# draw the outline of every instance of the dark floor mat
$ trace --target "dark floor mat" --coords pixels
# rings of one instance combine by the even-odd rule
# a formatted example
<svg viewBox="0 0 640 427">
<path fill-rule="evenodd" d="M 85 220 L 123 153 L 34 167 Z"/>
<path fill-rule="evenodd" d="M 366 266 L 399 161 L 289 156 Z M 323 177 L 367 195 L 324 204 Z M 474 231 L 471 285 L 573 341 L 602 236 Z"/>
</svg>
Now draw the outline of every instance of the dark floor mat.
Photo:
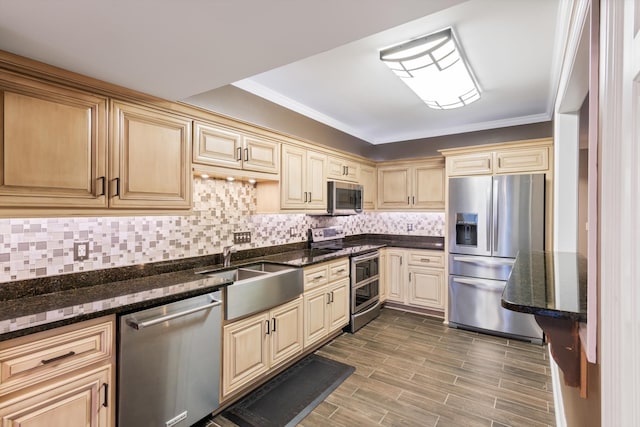
<svg viewBox="0 0 640 427">
<path fill-rule="evenodd" d="M 356 369 L 351 366 L 313 354 L 299 362 L 248 395 L 225 411 L 222 415 L 242 427 L 271 427 L 294 426 L 306 416 L 348 377 Z"/>
</svg>

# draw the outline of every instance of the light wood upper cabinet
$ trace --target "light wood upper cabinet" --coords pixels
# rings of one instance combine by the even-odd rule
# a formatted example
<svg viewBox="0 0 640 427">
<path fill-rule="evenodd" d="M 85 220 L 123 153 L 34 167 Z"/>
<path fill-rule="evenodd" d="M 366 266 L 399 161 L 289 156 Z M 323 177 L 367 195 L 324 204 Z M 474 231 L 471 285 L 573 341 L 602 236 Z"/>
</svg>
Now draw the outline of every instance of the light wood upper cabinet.
<svg viewBox="0 0 640 427">
<path fill-rule="evenodd" d="M 282 151 L 282 167 L 280 189 L 281 187 L 281 209 L 326 210 L 327 202 L 326 167 L 327 155 L 295 146 L 284 145 Z"/>
<path fill-rule="evenodd" d="M 359 178 L 360 165 L 356 162 L 345 158 L 330 156 L 329 155 L 327 163 L 327 178 L 333 180 L 357 182 Z"/>
<path fill-rule="evenodd" d="M 107 198 L 103 189 L 106 184 L 107 160 L 107 98 L 34 80 L 17 76 L 0 70 L 0 157 L 0 205 L 5 207 L 102 208 L 107 207 Z"/>
<path fill-rule="evenodd" d="M 499 150 L 494 152 L 494 172 L 498 174 L 503 173 L 516 173 L 530 171 L 545 171 L 549 169 L 549 147 L 534 147 L 529 149 L 509 150 Z"/>
<path fill-rule="evenodd" d="M 485 153 L 482 152 L 478 153 L 463 154 L 449 157 L 446 158 L 446 169 L 449 176 L 469 175 L 488 174 L 492 174 L 492 156 L 490 152 Z"/>
<path fill-rule="evenodd" d="M 539 172 L 545 172 L 550 170 L 550 164 L 552 141 L 549 137 L 541 139 L 500 144 L 494 144 L 482 146 L 465 147 L 440 151 L 446 156 L 446 171 L 448 176 L 482 175 Z"/>
<path fill-rule="evenodd" d="M 165 112 L 119 101 L 111 101 L 111 121 L 112 127 L 111 142 L 112 193 L 111 206 L 118 208 L 189 208 L 191 204 L 191 180 L 190 156 L 191 146 L 191 120 Z"/>
<path fill-rule="evenodd" d="M 360 175 L 359 182 L 363 187 L 363 208 L 366 210 L 372 210 L 376 208 L 377 190 L 377 175 L 376 168 L 374 167 L 362 164 L 360 168 Z"/>
<path fill-rule="evenodd" d="M 438 158 L 414 162 L 390 163 L 380 165 L 377 169 L 378 173 L 378 190 L 377 205 L 378 209 L 411 210 L 444 210 L 445 175 L 443 159 Z"/>
<path fill-rule="evenodd" d="M 217 125 L 196 121 L 194 127 L 193 162 L 199 164 L 215 166 L 231 169 L 238 169 L 275 174 L 279 174 L 280 148 L 280 143 L 233 129 Z"/>
</svg>

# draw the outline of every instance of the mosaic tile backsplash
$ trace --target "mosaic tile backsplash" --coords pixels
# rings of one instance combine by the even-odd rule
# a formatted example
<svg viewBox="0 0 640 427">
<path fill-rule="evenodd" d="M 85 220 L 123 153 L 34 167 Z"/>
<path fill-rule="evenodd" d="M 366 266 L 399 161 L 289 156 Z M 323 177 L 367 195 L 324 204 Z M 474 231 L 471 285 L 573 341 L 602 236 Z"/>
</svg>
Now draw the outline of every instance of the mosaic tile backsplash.
<svg viewBox="0 0 640 427">
<path fill-rule="evenodd" d="M 444 213 L 374 212 L 342 217 L 320 217 L 301 214 L 256 214 L 256 192 L 253 185 L 242 182 L 228 182 L 224 180 L 203 180 L 196 177 L 194 181 L 193 210 L 189 214 L 173 216 L 97 217 L 46 218 L 28 219 L 0 219 L 0 283 L 17 280 L 123 266 L 220 253 L 223 247 L 232 243 L 234 231 L 251 231 L 252 243 L 237 245 L 239 250 L 305 241 L 308 228 L 322 226 L 343 225 L 348 235 L 368 233 L 383 234 L 444 236 Z M 73 244 L 79 242 L 89 241 L 89 259 L 79 262 L 73 262 Z"/>
</svg>

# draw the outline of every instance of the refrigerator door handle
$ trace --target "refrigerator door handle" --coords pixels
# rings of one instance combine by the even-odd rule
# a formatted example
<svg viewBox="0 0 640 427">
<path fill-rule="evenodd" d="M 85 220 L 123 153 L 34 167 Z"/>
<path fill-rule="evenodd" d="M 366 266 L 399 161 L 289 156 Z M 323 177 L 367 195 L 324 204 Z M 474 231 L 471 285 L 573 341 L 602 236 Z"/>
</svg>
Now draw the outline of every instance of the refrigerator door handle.
<svg viewBox="0 0 640 427">
<path fill-rule="evenodd" d="M 503 292 L 504 288 L 504 283 L 494 283 L 486 281 L 479 279 L 470 279 L 457 277 L 453 277 L 451 281 L 458 283 L 471 286 L 480 289 L 492 292 Z"/>
<path fill-rule="evenodd" d="M 512 266 L 514 263 L 514 259 L 478 259 L 474 257 L 454 256 L 453 259 L 455 261 L 464 262 L 482 265 L 488 265 L 492 266 L 497 265 L 508 265 Z"/>
<path fill-rule="evenodd" d="M 486 240 L 486 251 L 491 255 L 491 235 L 492 213 L 492 185 L 487 188 L 488 193 L 487 197 L 486 210 L 486 234 L 485 232 Z"/>
<path fill-rule="evenodd" d="M 494 178 L 493 181 L 493 244 L 492 253 L 495 254 L 498 252 L 499 226 L 500 193 L 499 188 L 499 180 Z"/>
</svg>

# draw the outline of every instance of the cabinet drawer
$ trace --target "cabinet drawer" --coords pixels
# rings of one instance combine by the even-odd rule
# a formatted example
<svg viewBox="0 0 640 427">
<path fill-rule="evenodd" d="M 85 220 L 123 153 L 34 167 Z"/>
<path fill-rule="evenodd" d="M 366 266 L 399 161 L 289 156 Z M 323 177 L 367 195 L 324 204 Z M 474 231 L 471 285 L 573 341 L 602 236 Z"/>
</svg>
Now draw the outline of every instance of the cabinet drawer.
<svg viewBox="0 0 640 427">
<path fill-rule="evenodd" d="M 444 267 L 444 253 L 433 251 L 435 252 L 409 252 L 409 257 L 408 262 L 410 265 L 414 265 L 428 267 Z"/>
<path fill-rule="evenodd" d="M 329 268 L 328 264 L 322 264 L 322 265 L 306 268 L 304 270 L 304 291 L 323 285 L 327 284 L 329 281 Z"/>
<path fill-rule="evenodd" d="M 350 272 L 349 269 L 349 259 L 345 259 L 334 262 L 329 265 L 329 276 L 328 281 L 333 282 L 339 280 L 343 278 L 349 277 Z"/>
<path fill-rule="evenodd" d="M 0 343 L 0 396 L 29 386 L 102 360 L 107 360 L 112 356 L 114 335 L 113 320 L 103 320 L 99 323 L 92 322 L 88 327 L 86 322 L 70 327 L 60 328 Z"/>
</svg>

